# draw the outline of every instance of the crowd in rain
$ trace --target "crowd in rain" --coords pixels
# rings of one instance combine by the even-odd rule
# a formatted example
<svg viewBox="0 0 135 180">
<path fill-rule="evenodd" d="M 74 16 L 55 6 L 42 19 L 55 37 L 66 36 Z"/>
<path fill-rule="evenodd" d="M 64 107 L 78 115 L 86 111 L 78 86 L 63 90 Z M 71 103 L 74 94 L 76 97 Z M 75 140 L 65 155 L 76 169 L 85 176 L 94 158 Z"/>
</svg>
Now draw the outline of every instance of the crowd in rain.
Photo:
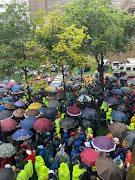
<svg viewBox="0 0 135 180">
<path fill-rule="evenodd" d="M 1 100 L 0 111 L 0 171 L 0 180 L 48 180 L 98 180 L 102 179 L 107 180 L 125 180 L 128 175 L 135 179 L 135 166 L 131 165 L 132 161 L 133 147 L 135 143 L 135 79 L 131 80 L 126 76 L 118 78 L 114 76 L 104 75 L 104 92 L 102 92 L 98 76 L 89 76 L 82 79 L 79 74 L 74 76 L 69 72 L 66 75 L 65 89 L 57 89 L 50 86 L 51 76 L 49 77 L 49 81 L 42 75 L 34 81 L 46 81 L 47 87 L 40 90 L 29 99 L 29 94 L 23 85 L 19 84 L 13 80 L 6 78 L 0 83 L 0 96 Z M 33 87 L 29 89 L 33 92 Z"/>
</svg>

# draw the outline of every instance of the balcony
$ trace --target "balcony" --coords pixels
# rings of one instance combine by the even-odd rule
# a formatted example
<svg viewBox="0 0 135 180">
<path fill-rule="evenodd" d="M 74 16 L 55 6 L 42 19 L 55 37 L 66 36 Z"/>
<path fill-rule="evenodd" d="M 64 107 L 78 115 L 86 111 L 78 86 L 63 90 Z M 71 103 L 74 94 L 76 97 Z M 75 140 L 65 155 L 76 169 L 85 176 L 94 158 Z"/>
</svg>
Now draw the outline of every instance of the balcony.
<svg viewBox="0 0 135 180">
<path fill-rule="evenodd" d="M 135 10 L 135 0 L 125 0 L 125 1 L 122 6 L 121 9 L 122 10 L 128 10 L 128 12 L 133 14 Z"/>
</svg>

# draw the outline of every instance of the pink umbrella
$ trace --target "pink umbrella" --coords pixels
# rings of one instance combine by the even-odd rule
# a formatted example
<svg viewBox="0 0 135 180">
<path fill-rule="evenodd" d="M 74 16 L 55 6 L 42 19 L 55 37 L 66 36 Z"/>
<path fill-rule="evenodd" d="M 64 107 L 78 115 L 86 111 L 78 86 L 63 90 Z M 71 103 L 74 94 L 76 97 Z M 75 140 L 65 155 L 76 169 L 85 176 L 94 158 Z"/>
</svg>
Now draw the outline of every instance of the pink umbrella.
<svg viewBox="0 0 135 180">
<path fill-rule="evenodd" d="M 67 108 L 67 114 L 69 114 L 71 116 L 77 116 L 81 115 L 81 111 L 78 107 L 74 106 L 71 106 Z"/>
<path fill-rule="evenodd" d="M 56 93 L 64 93 L 64 89 L 56 89 Z"/>
<path fill-rule="evenodd" d="M 93 149 L 89 148 L 90 149 L 85 149 L 81 152 L 80 157 L 81 157 L 81 161 L 85 164 L 90 167 L 95 166 L 96 161 L 100 156 L 98 152 Z"/>
<path fill-rule="evenodd" d="M 11 82 L 6 85 L 8 86 L 14 86 L 18 84 L 15 82 Z"/>
<path fill-rule="evenodd" d="M 16 128 L 17 124 L 17 122 L 12 119 L 8 119 L 1 121 L 1 123 L 2 131 L 5 132 L 10 131 Z"/>
<path fill-rule="evenodd" d="M 42 133 L 43 132 L 47 132 L 51 130 L 53 126 L 51 120 L 44 118 L 39 118 L 35 123 L 34 121 L 33 126 L 35 130 L 41 132 Z"/>
</svg>

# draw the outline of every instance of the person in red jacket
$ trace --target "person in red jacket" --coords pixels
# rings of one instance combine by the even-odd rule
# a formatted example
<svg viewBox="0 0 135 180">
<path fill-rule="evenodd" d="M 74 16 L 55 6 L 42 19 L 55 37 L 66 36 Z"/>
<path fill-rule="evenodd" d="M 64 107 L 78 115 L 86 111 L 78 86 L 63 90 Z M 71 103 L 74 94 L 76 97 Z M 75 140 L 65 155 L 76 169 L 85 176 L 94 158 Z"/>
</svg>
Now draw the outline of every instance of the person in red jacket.
<svg viewBox="0 0 135 180">
<path fill-rule="evenodd" d="M 4 168 L 5 164 L 9 164 L 12 165 L 11 159 L 13 158 L 10 157 L 8 158 L 2 159 L 1 162 L 1 168 Z"/>
<path fill-rule="evenodd" d="M 28 155 L 26 159 L 29 160 L 31 160 L 33 165 L 35 161 L 35 154 L 31 151 L 33 150 L 29 149 L 27 150 L 26 151 L 26 152 Z"/>
</svg>

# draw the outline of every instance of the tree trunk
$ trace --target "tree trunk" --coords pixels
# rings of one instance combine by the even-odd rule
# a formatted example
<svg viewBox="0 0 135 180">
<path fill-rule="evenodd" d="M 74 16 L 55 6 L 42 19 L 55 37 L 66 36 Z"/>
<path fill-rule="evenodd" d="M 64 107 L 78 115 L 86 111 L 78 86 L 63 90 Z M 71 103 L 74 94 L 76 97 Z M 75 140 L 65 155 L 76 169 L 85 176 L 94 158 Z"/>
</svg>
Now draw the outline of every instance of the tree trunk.
<svg viewBox="0 0 135 180">
<path fill-rule="evenodd" d="M 64 92 L 65 90 L 65 78 L 63 65 L 62 66 L 62 70 L 63 80 Z"/>
<path fill-rule="evenodd" d="M 99 62 L 99 72 L 100 76 L 99 74 L 100 82 L 100 86 L 102 90 L 102 94 L 103 96 L 104 88 L 104 82 L 103 71 L 104 73 L 103 68 L 103 63 L 104 65 L 103 61 L 103 57 L 104 59 L 103 53 L 101 53 L 101 65 Z"/>
<path fill-rule="evenodd" d="M 83 79 L 82 67 L 81 68 L 81 82 Z"/>
<path fill-rule="evenodd" d="M 25 81 L 27 85 L 28 95 L 28 100 L 30 103 L 31 98 L 31 94 L 28 82 L 28 76 L 26 67 L 24 68 L 25 76 Z"/>
</svg>

